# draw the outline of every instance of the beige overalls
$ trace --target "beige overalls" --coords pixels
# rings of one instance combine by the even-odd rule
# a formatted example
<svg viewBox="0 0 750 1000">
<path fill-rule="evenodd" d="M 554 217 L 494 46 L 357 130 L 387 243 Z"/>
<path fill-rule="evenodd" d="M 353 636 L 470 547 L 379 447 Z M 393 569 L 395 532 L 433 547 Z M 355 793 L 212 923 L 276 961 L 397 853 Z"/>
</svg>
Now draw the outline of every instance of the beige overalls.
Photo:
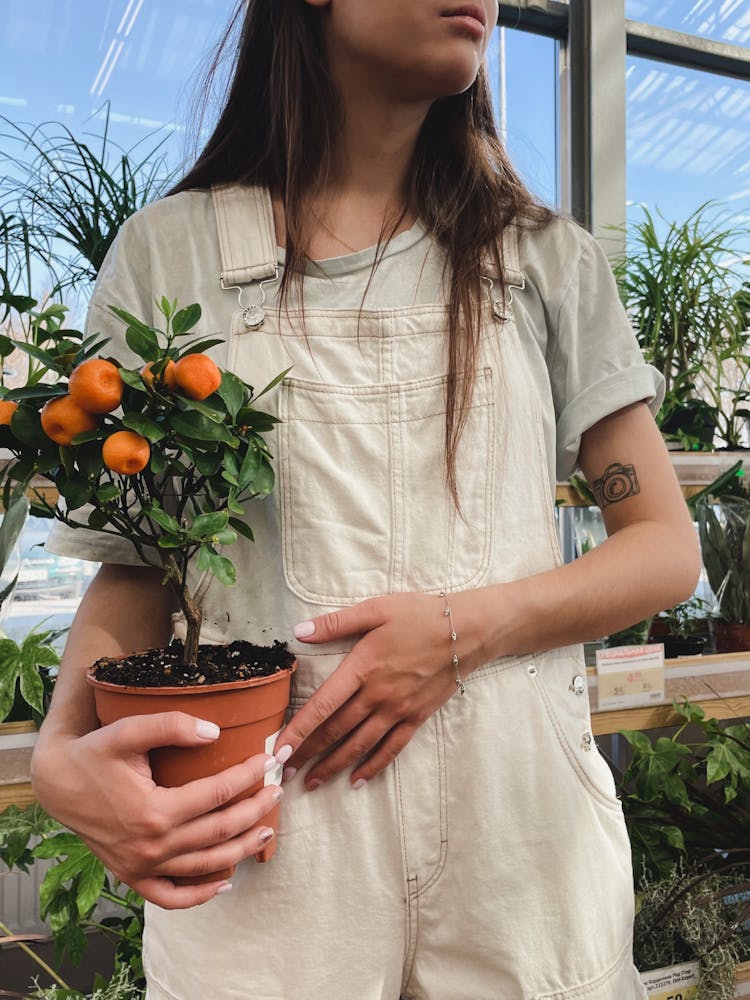
<svg viewBox="0 0 750 1000">
<path fill-rule="evenodd" d="M 639 1000 L 645 997 L 631 959 L 633 893 L 629 844 L 610 772 L 592 738 L 581 649 L 573 648 L 495 661 L 467 676 L 465 697 L 456 695 L 421 728 L 393 766 L 356 792 L 347 773 L 309 793 L 298 776 L 286 785 L 278 850 L 270 864 L 241 863 L 232 891 L 188 912 L 148 907 L 145 952 L 149 1000 L 453 1000 Z M 463 519 L 449 500 L 443 477 L 447 314 L 442 305 L 371 311 L 306 310 L 303 336 L 300 313 L 261 308 L 263 295 L 278 273 L 271 200 L 263 189 L 214 191 L 226 297 L 234 303 L 228 366 L 257 387 L 293 363 L 291 375 L 264 403 L 283 419 L 272 441 L 278 480 L 274 496 L 248 509 L 257 542 L 232 547 L 240 581 L 234 589 L 211 583 L 206 594 L 204 640 L 290 638 L 293 624 L 335 608 L 394 591 L 457 591 L 520 578 L 560 564 L 540 414 L 513 319 L 511 294 L 501 303 L 489 280 L 473 404 L 461 442 L 458 469 Z M 298 708 L 335 668 L 352 642 L 321 646 L 289 643 L 299 659 L 292 706 Z M 504 243 L 509 284 L 521 285 L 515 231 L 509 230 Z"/>
</svg>

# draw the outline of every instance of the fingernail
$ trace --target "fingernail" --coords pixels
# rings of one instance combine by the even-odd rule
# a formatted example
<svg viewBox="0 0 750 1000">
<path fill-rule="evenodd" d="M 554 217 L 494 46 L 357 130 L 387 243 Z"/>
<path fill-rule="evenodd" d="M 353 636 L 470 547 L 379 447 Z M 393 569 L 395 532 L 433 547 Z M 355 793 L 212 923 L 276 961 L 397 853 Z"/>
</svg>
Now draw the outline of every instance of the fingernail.
<svg viewBox="0 0 750 1000">
<path fill-rule="evenodd" d="M 314 779 L 307 783 L 306 787 L 308 791 L 314 791 L 323 783 L 318 779 Z"/>
<path fill-rule="evenodd" d="M 274 754 L 276 761 L 282 765 L 286 763 L 292 755 L 294 749 L 289 745 L 284 745 L 278 750 Z"/>
<path fill-rule="evenodd" d="M 198 719 L 200 720 L 196 720 L 195 727 L 196 735 L 200 738 L 214 740 L 220 735 L 220 728 L 212 722 Z"/>
<path fill-rule="evenodd" d="M 274 793 L 272 799 L 274 805 L 280 802 L 283 797 L 284 793 L 282 788 L 278 787 Z"/>
<path fill-rule="evenodd" d="M 298 772 L 298 767 L 290 766 L 283 769 L 282 780 L 287 781 L 291 780 Z"/>
<path fill-rule="evenodd" d="M 260 833 L 259 840 L 260 845 L 264 845 L 270 841 L 274 836 L 274 830 L 271 828 L 266 828 Z"/>
<path fill-rule="evenodd" d="M 215 894 L 217 895 L 231 891 L 233 887 L 232 883 L 224 883 L 218 887 Z"/>
<path fill-rule="evenodd" d="M 305 621 L 293 627 L 293 632 L 296 638 L 301 639 L 308 638 L 314 634 L 315 630 L 315 624 L 311 621 Z"/>
<path fill-rule="evenodd" d="M 367 779 L 361 778 L 353 783 L 352 788 L 355 790 L 361 789 L 363 787 L 367 784 Z"/>
<path fill-rule="evenodd" d="M 270 756 L 264 763 L 264 771 L 267 772 L 271 771 L 277 764 L 277 760 L 274 756 Z"/>
</svg>

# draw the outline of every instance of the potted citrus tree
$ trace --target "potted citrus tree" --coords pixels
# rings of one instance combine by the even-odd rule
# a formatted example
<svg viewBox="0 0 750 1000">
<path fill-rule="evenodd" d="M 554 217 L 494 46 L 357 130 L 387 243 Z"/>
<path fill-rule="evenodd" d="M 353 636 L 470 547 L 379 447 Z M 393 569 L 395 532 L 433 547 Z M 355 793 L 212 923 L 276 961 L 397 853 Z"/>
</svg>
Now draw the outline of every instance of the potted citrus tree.
<svg viewBox="0 0 750 1000">
<path fill-rule="evenodd" d="M 163 297 L 158 304 L 165 329 L 156 329 L 121 308 L 110 307 L 126 326 L 126 343 L 144 364 L 128 370 L 114 359 L 98 356 L 107 341 L 60 328 L 41 346 L 18 340 L 17 345 L 37 361 L 27 385 L 1 393 L 0 444 L 14 456 L 3 473 L 7 483 L 46 483 L 57 490 L 57 501 L 36 489 L 31 512 L 129 540 L 143 564 L 160 568 L 185 617 L 186 637 L 161 650 L 149 650 L 117 660 L 105 657 L 92 667 L 88 678 L 95 690 L 98 717 L 103 725 L 125 715 L 181 710 L 218 724 L 222 735 L 207 748 L 163 748 L 152 751 L 151 762 L 156 782 L 170 787 L 214 772 L 270 747 L 284 720 L 294 660 L 283 644 L 260 648 L 241 640 L 222 646 L 199 644 L 203 608 L 187 573 L 192 564 L 229 586 L 235 582 L 236 569 L 224 551 L 241 535 L 252 541 L 252 532 L 244 517 L 246 502 L 269 495 L 275 483 L 271 455 L 264 437 L 277 420 L 253 404 L 283 379 L 284 371 L 259 393 L 233 373 L 221 370 L 205 352 L 221 340 L 191 336 L 202 314 L 198 303 L 182 308 Z M 258 858 L 266 861 L 275 851 L 273 839 Z M 267 821 L 274 827 L 278 817 L 272 812 Z"/>
</svg>

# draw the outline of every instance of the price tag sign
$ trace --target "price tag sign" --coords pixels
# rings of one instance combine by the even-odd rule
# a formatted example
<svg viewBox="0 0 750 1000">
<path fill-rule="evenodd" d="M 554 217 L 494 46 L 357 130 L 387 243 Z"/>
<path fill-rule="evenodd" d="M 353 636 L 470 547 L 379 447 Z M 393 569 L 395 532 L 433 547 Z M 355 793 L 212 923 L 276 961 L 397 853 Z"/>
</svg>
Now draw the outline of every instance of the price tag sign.
<svg viewBox="0 0 750 1000">
<path fill-rule="evenodd" d="M 623 646 L 597 650 L 596 655 L 597 687 L 597 710 L 623 709 L 658 704 L 665 702 L 664 665 L 664 644 L 650 644 L 639 646 Z"/>
<path fill-rule="evenodd" d="M 693 962 L 652 971 L 641 973 L 641 979 L 648 993 L 649 1000 L 697 1000 L 698 996 L 700 974 L 698 962 Z"/>
</svg>

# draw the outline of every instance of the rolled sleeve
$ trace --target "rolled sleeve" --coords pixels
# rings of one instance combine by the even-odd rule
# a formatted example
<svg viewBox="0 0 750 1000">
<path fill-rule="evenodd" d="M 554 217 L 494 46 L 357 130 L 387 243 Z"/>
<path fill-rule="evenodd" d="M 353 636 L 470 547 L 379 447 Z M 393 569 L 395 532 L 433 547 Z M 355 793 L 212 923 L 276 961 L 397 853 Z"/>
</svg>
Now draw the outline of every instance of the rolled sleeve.
<svg viewBox="0 0 750 1000">
<path fill-rule="evenodd" d="M 576 470 L 582 435 L 602 419 L 633 403 L 645 402 L 655 415 L 664 398 L 664 380 L 657 370 L 645 363 L 630 322 L 620 300 L 611 267 L 603 251 L 591 236 L 584 233 L 582 250 L 577 267 L 561 302 L 554 335 L 554 349 L 548 366 L 556 417 L 556 467 L 558 482 L 566 479 Z"/>
</svg>

